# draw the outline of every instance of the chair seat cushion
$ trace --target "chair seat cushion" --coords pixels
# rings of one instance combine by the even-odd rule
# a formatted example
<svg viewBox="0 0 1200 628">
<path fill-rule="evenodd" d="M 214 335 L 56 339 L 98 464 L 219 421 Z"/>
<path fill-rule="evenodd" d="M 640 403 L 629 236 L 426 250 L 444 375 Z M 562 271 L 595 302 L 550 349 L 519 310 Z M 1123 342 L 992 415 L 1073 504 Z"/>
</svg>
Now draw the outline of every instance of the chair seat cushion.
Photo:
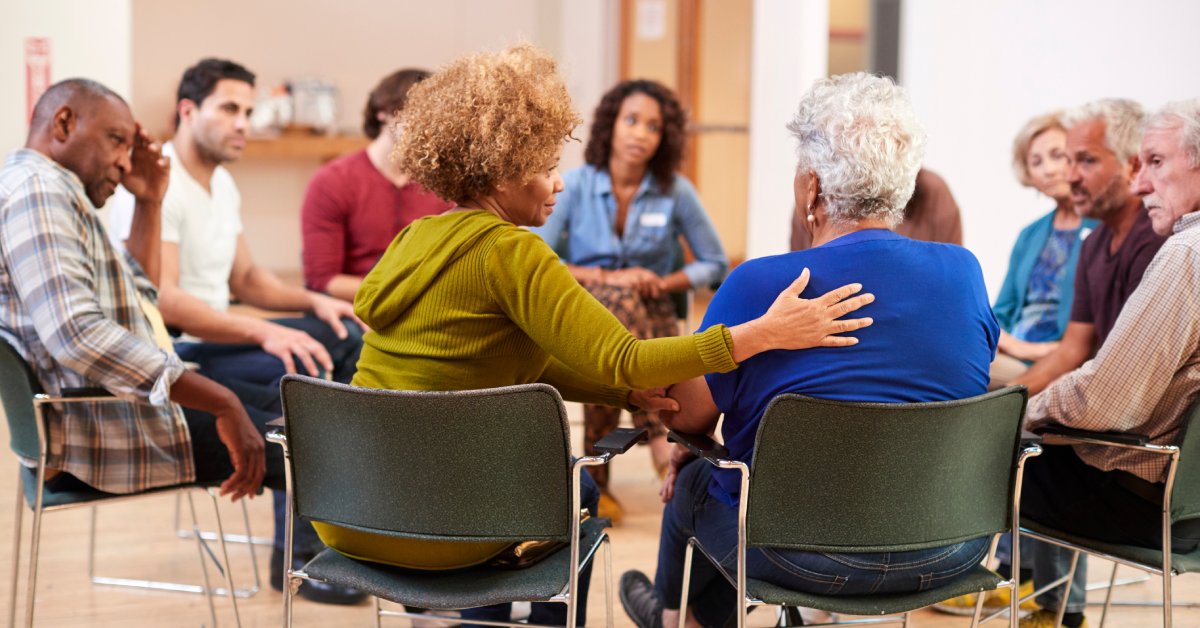
<svg viewBox="0 0 1200 628">
<path fill-rule="evenodd" d="M 999 575 L 981 566 L 977 566 L 960 579 L 944 586 L 915 593 L 896 594 L 825 596 L 790 590 L 764 581 L 751 578 L 747 578 L 747 593 L 769 604 L 816 608 L 831 612 L 858 615 L 886 615 L 910 611 L 965 594 L 995 589 L 1003 580 Z"/>
<path fill-rule="evenodd" d="M 43 490 L 43 510 L 51 510 L 100 501 L 107 501 L 181 489 L 194 487 L 199 488 L 210 486 L 216 486 L 216 484 L 187 484 L 153 488 L 142 492 L 127 494 L 121 494 L 105 492 L 89 487 L 81 482 L 75 480 L 74 487 L 68 490 L 55 491 Z M 21 475 L 25 500 L 30 509 L 34 509 L 37 484 L 36 472 L 32 469 L 24 466 Z M 263 492 L 260 487 L 259 493 Z"/>
<path fill-rule="evenodd" d="M 1060 531 L 1030 520 L 1023 518 L 1020 525 L 1024 529 L 1107 555 L 1148 566 L 1161 568 L 1162 560 L 1162 551 L 1138 546 L 1107 543 Z M 1200 547 L 1189 553 L 1183 554 L 1172 552 L 1172 570 L 1179 574 L 1200 570 Z"/>
<path fill-rule="evenodd" d="M 544 601 L 559 594 L 568 586 L 570 551 L 565 547 L 531 567 L 523 569 L 502 569 L 482 566 L 454 572 L 418 572 L 350 558 L 330 549 L 325 549 L 303 568 L 310 578 L 354 587 L 377 597 L 406 605 L 440 610 L 470 608 L 513 601 Z M 581 524 L 580 557 L 587 557 L 605 537 L 603 530 L 606 520 L 591 518 Z"/>
</svg>

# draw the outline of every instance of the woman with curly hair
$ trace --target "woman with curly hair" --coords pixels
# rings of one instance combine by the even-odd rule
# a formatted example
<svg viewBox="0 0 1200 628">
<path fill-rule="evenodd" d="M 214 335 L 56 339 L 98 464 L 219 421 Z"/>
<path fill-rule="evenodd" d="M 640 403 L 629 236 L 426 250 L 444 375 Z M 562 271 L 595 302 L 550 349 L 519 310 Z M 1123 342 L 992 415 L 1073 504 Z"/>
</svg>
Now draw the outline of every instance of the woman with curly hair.
<svg viewBox="0 0 1200 628">
<path fill-rule="evenodd" d="M 396 155 L 416 182 L 457 206 L 445 213 L 415 220 L 398 235 L 358 290 L 353 309 L 370 328 L 352 385 L 411 390 L 467 390 L 537 382 L 553 384 L 566 399 L 625 407 L 678 408 L 655 388 L 707 372 L 734 370 L 738 362 L 769 349 L 853 345 L 855 339 L 836 335 L 870 325 L 870 319 L 836 320 L 873 300 L 869 294 L 848 298 L 861 288 L 853 283 L 811 300 L 797 298 L 809 279 L 804 272 L 764 316 L 736 327 L 718 325 L 689 337 L 639 341 L 579 285 L 543 240 L 523 227 L 542 225 L 552 212 L 563 182 L 556 169 L 562 145 L 579 121 L 552 57 L 524 44 L 495 54 L 475 54 L 460 58 L 411 89 L 402 117 Z M 326 525 L 317 528 L 326 544 L 347 554 L 413 569 L 436 570 L 463 568 L 485 562 L 505 547 L 489 543 L 440 543 L 374 536 Z M 535 604 L 531 623 L 563 623 L 566 617 L 561 604 Z M 506 618 L 506 609 L 491 607 L 464 611 L 464 618 Z M 595 486 L 585 476 L 581 496 L 594 515 L 598 496 Z"/>
<path fill-rule="evenodd" d="M 554 212 L 538 232 L 563 260 L 571 274 L 638 338 L 645 339 L 678 335 L 678 323 L 671 294 L 714 284 L 724 277 L 729 261 L 690 180 L 676 172 L 684 154 L 686 115 L 671 90 L 650 80 L 628 80 L 608 90 L 596 108 L 585 155 L 586 165 L 564 174 L 564 191 Z M 589 404 L 584 407 L 585 452 L 592 454 L 594 443 L 617 427 L 621 408 Z M 634 426 L 648 428 L 653 461 L 660 474 L 666 467 L 670 452 L 665 429 L 653 413 L 633 412 Z M 590 471 L 601 490 L 600 512 L 617 520 L 623 514 L 619 504 L 608 492 L 608 467 L 590 467 Z M 682 266 L 681 235 L 695 256 L 692 262 Z"/>
</svg>

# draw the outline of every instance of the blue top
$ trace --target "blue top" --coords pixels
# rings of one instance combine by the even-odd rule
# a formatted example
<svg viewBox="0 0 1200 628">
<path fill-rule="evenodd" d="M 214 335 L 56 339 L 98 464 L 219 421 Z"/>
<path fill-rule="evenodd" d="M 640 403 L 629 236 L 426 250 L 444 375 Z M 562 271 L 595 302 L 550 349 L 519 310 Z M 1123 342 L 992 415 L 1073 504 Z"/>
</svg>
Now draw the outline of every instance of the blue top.
<svg viewBox="0 0 1200 628">
<path fill-rule="evenodd" d="M 696 259 L 682 268 L 693 287 L 706 286 L 721 281 L 728 267 L 728 261 L 717 235 L 690 181 L 677 173 L 671 189 L 663 191 L 648 173 L 635 194 L 628 211 L 623 237 L 618 237 L 614 229 L 617 207 L 609 174 L 588 164 L 564 174 L 564 189 L 545 225 L 534 229 L 564 261 L 573 265 L 596 267 L 612 270 L 641 266 L 663 277 L 680 267 L 678 237 L 683 235 Z"/>
<path fill-rule="evenodd" d="M 1077 240 L 1082 227 L 1070 229 L 1054 229 L 1047 240 L 1035 263 L 1028 281 L 1025 303 L 1011 332 L 1018 339 L 1030 342 L 1053 342 L 1061 338 L 1057 316 L 1062 298 L 1060 280 L 1067 271 L 1067 263 L 1072 247 Z"/>
<path fill-rule="evenodd" d="M 897 403 L 942 401 L 966 398 L 987 392 L 989 365 L 994 357 L 1000 331 L 989 306 L 981 269 L 975 257 L 961 246 L 912 240 L 888 230 L 871 229 L 851 233 L 812 249 L 747 261 L 730 273 L 707 309 L 702 329 L 718 323 L 734 326 L 761 316 L 777 296 L 808 266 L 812 277 L 802 296 L 810 299 L 848 283 L 862 283 L 864 291 L 874 293 L 876 301 L 849 316 L 872 316 L 874 325 L 851 334 L 861 341 L 853 347 L 764 352 L 747 360 L 732 372 L 705 376 L 716 406 L 724 413 L 722 435 L 731 457 L 750 463 L 759 422 L 769 402 L 780 393 L 796 393 L 833 400 Z M 737 471 L 717 469 L 709 492 L 733 506 L 740 487 Z"/>
<path fill-rule="evenodd" d="M 1007 273 L 996 300 L 993 311 L 1002 329 L 1012 334 L 1026 306 L 1029 295 L 1029 282 L 1035 265 L 1053 230 L 1054 210 L 1021 230 L 1013 249 Z M 1056 332 L 1047 341 L 1060 340 L 1069 321 L 1074 297 L 1074 279 L 1082 242 L 1100 224 L 1095 219 L 1084 218 L 1078 236 L 1072 244 L 1064 267 L 1066 271 L 1058 275 L 1056 282 L 1059 296 L 1057 308 L 1054 313 Z"/>
</svg>

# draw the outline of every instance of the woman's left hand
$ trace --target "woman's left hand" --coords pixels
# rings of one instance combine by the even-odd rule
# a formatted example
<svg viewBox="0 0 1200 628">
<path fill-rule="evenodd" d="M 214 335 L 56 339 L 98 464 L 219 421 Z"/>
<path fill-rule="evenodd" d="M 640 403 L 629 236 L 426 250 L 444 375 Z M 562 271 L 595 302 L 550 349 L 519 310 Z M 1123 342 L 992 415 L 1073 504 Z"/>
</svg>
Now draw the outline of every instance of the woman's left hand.
<svg viewBox="0 0 1200 628">
<path fill-rule="evenodd" d="M 659 388 L 632 390 L 628 396 L 628 404 L 646 412 L 676 412 L 680 409 L 676 400 L 666 396 L 667 388 Z"/>
</svg>

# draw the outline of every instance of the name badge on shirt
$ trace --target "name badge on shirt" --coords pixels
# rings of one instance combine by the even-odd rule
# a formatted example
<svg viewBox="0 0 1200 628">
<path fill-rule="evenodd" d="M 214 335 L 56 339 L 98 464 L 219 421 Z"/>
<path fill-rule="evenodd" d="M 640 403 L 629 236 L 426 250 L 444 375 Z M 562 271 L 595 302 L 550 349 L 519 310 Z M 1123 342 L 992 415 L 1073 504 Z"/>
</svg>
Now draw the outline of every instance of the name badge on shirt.
<svg viewBox="0 0 1200 628">
<path fill-rule="evenodd" d="M 640 216 L 640 224 L 644 227 L 664 227 L 667 225 L 668 219 L 667 215 L 663 213 L 647 213 Z"/>
</svg>

